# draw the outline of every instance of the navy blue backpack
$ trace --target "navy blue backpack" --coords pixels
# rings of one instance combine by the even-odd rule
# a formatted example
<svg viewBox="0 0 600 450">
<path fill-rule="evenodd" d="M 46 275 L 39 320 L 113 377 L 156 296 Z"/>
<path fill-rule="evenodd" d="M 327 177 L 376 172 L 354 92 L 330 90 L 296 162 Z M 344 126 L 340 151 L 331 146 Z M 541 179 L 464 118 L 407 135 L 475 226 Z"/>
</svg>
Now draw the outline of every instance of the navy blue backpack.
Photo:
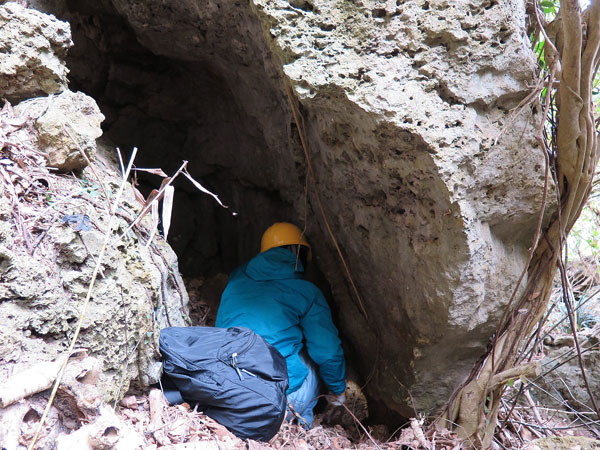
<svg viewBox="0 0 600 450">
<path fill-rule="evenodd" d="M 172 327 L 161 330 L 159 342 L 163 361 L 163 391 L 171 404 L 185 401 L 226 427 L 239 438 L 268 441 L 277 433 L 285 416 L 287 399 L 288 380 L 286 362 L 282 355 L 262 338 L 249 329 L 240 327 L 227 328 L 197 327 Z"/>
</svg>

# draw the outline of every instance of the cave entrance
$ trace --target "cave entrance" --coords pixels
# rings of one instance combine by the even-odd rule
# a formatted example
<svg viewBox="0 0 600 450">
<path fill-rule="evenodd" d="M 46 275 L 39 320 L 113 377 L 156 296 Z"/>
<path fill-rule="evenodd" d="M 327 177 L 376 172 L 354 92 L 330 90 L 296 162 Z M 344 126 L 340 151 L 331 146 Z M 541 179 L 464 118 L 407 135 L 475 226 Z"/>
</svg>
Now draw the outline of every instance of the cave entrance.
<svg viewBox="0 0 600 450">
<path fill-rule="evenodd" d="M 294 178 L 301 187 L 303 174 L 297 172 L 295 163 L 286 168 L 274 161 L 279 155 L 268 155 L 269 140 L 288 140 L 290 127 L 272 110 L 282 107 L 275 103 L 258 118 L 252 116 L 262 105 L 249 112 L 243 106 L 250 100 L 231 89 L 231 81 L 218 55 L 192 60 L 157 55 L 139 43 L 135 32 L 119 14 L 108 6 L 100 7 L 89 2 L 71 2 L 64 16 L 71 23 L 74 45 L 68 57 L 71 89 L 83 91 L 95 99 L 106 117 L 103 127 L 108 146 L 124 149 L 139 148 L 136 166 L 160 168 L 171 175 L 186 159 L 189 172 L 231 207 L 223 210 L 211 197 L 201 193 L 184 178 L 175 183 L 175 199 L 169 242 L 178 256 L 180 270 L 188 283 L 193 319 L 212 324 L 220 294 L 232 269 L 257 253 L 262 232 L 275 221 L 299 222 L 301 215 L 293 206 L 296 195 L 282 195 L 277 184 L 278 178 Z M 145 195 L 161 183 L 157 176 L 139 173 L 140 189 Z M 252 95 L 265 99 L 272 97 L 267 83 L 262 83 Z M 277 131 L 272 135 L 264 128 L 265 124 Z M 285 150 L 290 144 L 282 141 L 278 146 Z M 227 66 L 228 71 L 236 71 L 236 66 Z"/>
<path fill-rule="evenodd" d="M 288 221 L 302 225 L 306 212 L 304 160 L 283 88 L 283 78 L 274 64 L 263 58 L 268 51 L 251 40 L 245 41 L 243 52 L 249 59 L 233 63 L 222 46 L 239 44 L 234 36 L 206 46 L 202 54 L 186 58 L 176 52 L 171 57 L 163 46 L 159 52 L 140 43 L 140 38 L 128 23 L 110 3 L 100 5 L 90 1 L 72 1 L 57 15 L 71 24 L 74 45 L 67 58 L 71 90 L 85 92 L 96 100 L 106 118 L 103 124 L 103 144 L 112 149 L 119 146 L 126 155 L 133 146 L 139 148 L 135 166 L 158 168 L 172 175 L 185 159 L 189 173 L 230 207 L 225 209 L 182 177 L 176 181 L 173 214 L 168 240 L 178 257 L 180 269 L 190 296 L 190 311 L 193 324 L 213 325 L 221 293 L 232 270 L 258 253 L 262 232 L 275 221 Z M 331 296 L 328 282 L 314 263 L 309 265 L 307 277 L 321 288 L 329 301 L 335 322 L 338 309 Z M 154 175 L 138 172 L 139 188 L 145 195 L 160 185 L 161 179 Z M 257 23 L 251 34 L 263 38 Z M 312 241 L 317 258 L 320 248 Z"/>
</svg>

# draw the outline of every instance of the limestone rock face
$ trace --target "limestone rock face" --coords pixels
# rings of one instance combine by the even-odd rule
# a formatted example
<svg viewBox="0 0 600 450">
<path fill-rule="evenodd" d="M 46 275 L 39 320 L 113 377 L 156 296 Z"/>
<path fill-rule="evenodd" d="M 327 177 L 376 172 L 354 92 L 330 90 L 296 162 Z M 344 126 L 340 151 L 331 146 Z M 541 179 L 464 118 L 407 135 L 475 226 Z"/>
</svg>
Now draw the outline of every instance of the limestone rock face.
<svg viewBox="0 0 600 450">
<path fill-rule="evenodd" d="M 114 1 L 115 8 L 132 26 L 140 43 L 158 55 L 203 63 L 225 79 L 234 99 L 259 133 L 257 141 L 211 147 L 199 135 L 196 142 L 203 143 L 201 158 L 214 166 L 225 167 L 246 183 L 276 191 L 302 215 L 305 165 L 283 86 L 290 82 L 301 106 L 311 156 L 326 214 L 347 259 L 367 315 L 351 291 L 316 205 L 309 220 L 309 234 L 317 251 L 318 262 L 330 281 L 344 338 L 357 356 L 371 396 L 389 409 L 405 414 L 409 389 L 419 411 L 430 411 L 441 404 L 466 374 L 492 334 L 524 264 L 541 201 L 544 157 L 534 142 L 535 118 L 531 108 L 509 119 L 508 111 L 525 96 L 536 65 L 524 31 L 525 11 L 521 1 L 462 0 L 362 1 L 357 2 L 253 0 L 249 8 L 239 2 L 156 1 L 138 2 Z M 194 128 L 190 126 L 187 145 L 194 146 Z"/>
<path fill-rule="evenodd" d="M 306 213 L 308 232 L 318 264 L 330 283 L 333 309 L 351 362 L 367 386 L 370 407 L 388 416 L 408 413 L 411 393 L 418 411 L 428 413 L 444 402 L 469 371 L 495 329 L 524 264 L 541 204 L 545 160 L 534 139 L 537 118 L 535 105 L 512 115 L 508 113 L 527 95 L 536 64 L 526 36 L 524 3 L 517 0 L 392 0 L 388 1 L 272 0 L 233 1 L 163 0 L 94 2 L 89 0 L 70 6 L 69 18 L 82 46 L 72 52 L 74 78 L 106 106 L 106 134 L 116 142 L 139 142 L 152 166 L 166 167 L 175 157 L 190 160 L 189 172 L 211 177 L 211 185 L 238 215 L 234 218 L 213 213 L 202 203 L 196 222 L 192 222 L 194 204 L 190 195 L 185 211 L 188 239 L 199 268 L 219 258 L 239 264 L 256 252 L 260 233 L 273 222 L 281 219 L 301 222 Z M 286 93 L 291 84 L 316 178 L 305 199 L 306 163 Z M 315 199 L 313 189 L 319 190 L 327 220 L 339 243 L 362 299 L 354 296 Z"/>
<path fill-rule="evenodd" d="M 308 2 L 301 7 L 282 2 L 256 0 L 255 5 L 276 54 L 282 59 L 284 73 L 292 80 L 304 108 L 321 190 L 327 199 L 327 206 L 364 296 L 369 319 L 367 327 L 376 335 L 376 344 L 357 343 L 363 355 L 369 355 L 369 348 L 379 347 L 383 358 L 370 363 L 380 368 L 376 390 L 392 392 L 391 402 L 409 401 L 393 376 L 415 380 L 407 384 L 419 410 L 432 411 L 464 376 L 487 338 L 493 332 L 523 266 L 528 240 L 541 203 L 543 155 L 536 148 L 531 110 L 516 120 L 510 132 L 507 111 L 527 94 L 527 82 L 533 78 L 534 60 L 524 33 L 524 11 L 521 2 L 449 1 L 363 2 L 354 3 Z M 347 307 L 342 314 L 346 324 L 356 323 L 356 312 Z"/>
<path fill-rule="evenodd" d="M 3 168 L 14 175 L 12 179 L 18 189 L 6 190 L 4 182 L 0 187 L 0 313 L 5 319 L 0 326 L 0 379 L 4 379 L 16 367 L 27 367 L 39 361 L 54 360 L 63 355 L 79 318 L 108 224 L 108 216 L 100 183 L 92 171 L 84 171 L 80 179 L 70 176 L 53 176 L 46 170 L 29 166 L 28 160 L 19 159 L 12 146 L 2 148 Z M 183 326 L 190 323 L 186 318 L 188 297 L 178 272 L 176 256 L 164 241 L 156 240 L 151 247 L 143 245 L 139 233 L 133 232 L 117 241 L 142 208 L 131 187 L 127 184 L 111 233 L 111 242 L 105 253 L 77 343 L 77 348 L 85 348 L 101 362 L 103 369 L 98 385 L 106 402 L 124 394 L 132 382 L 144 385 L 157 381 L 156 367 L 160 358 L 157 347 L 159 330 L 167 326 Z M 95 170 L 112 201 L 122 183 L 113 152 L 101 147 Z M 23 115 L 12 122 L 22 127 L 16 140 L 12 140 L 9 131 L 8 142 L 25 145 L 27 128 Z M 25 222 L 26 233 L 17 224 L 16 217 Z M 23 193 L 35 191 L 33 198 Z M 76 98 L 74 94 L 63 98 Z M 0 117 L 2 124 L 7 117 Z"/>
<path fill-rule="evenodd" d="M 68 90 L 57 96 L 44 97 L 28 100 L 16 106 L 14 110 L 34 120 L 34 127 L 37 132 L 37 147 L 46 154 L 48 166 L 56 168 L 63 172 L 83 169 L 89 164 L 79 149 L 83 150 L 89 160 L 94 161 L 96 149 L 96 139 L 102 135 L 101 124 L 104 119 L 95 101 L 81 92 L 75 93 Z"/>
<path fill-rule="evenodd" d="M 60 21 L 49 15 L 43 14 L 34 10 L 24 8 L 16 3 L 10 2 L 0 6 L 0 97 L 5 98 L 12 102 L 40 95 L 60 92 L 67 87 L 67 69 L 64 60 L 68 48 L 72 46 L 70 29 L 67 23 Z"/>
</svg>

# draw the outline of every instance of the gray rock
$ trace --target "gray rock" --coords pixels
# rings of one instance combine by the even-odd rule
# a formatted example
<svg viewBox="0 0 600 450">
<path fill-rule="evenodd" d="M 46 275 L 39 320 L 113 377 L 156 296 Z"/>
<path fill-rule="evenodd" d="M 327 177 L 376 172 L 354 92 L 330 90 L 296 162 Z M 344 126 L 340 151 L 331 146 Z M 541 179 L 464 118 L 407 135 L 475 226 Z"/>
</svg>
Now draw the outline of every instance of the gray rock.
<svg viewBox="0 0 600 450">
<path fill-rule="evenodd" d="M 62 92 L 67 86 L 67 69 L 64 61 L 68 48 L 72 46 L 70 29 L 68 24 L 60 21 L 53 17 L 31 9 L 27 9 L 16 3 L 10 2 L 0 6 L 0 97 L 15 102 L 23 99 L 41 95 Z"/>
<path fill-rule="evenodd" d="M 77 322 L 103 240 L 108 218 L 105 210 L 101 191 L 91 172 L 85 171 L 84 187 L 78 179 L 66 176 L 52 189 L 51 198 L 56 202 L 73 193 L 70 199 L 51 208 L 38 220 L 48 230 L 32 257 L 25 249 L 20 235 L 5 217 L 11 209 L 6 196 L 0 196 L 0 225 L 9 227 L 0 240 L 0 314 L 5 319 L 0 326 L 0 379 L 15 365 L 28 365 L 34 361 L 52 360 L 64 352 Z M 167 326 L 183 326 L 190 323 L 187 317 L 188 297 L 178 272 L 176 256 L 167 244 L 158 237 L 152 247 L 146 248 L 136 233 L 131 232 L 117 245 L 111 245 L 107 248 L 76 346 L 89 349 L 89 353 L 100 360 L 104 368 L 98 384 L 105 400 L 110 401 L 125 393 L 131 383 L 148 383 L 156 381 L 156 368 L 160 357 L 157 348 L 159 330 Z M 129 185 L 124 192 L 117 219 L 111 234 L 111 243 L 126 229 L 141 207 Z M 103 146 L 99 151 L 98 169 L 108 191 L 114 194 L 121 184 L 114 160 Z M 91 227 L 90 231 L 78 231 L 60 219 L 63 215 L 76 213 L 89 215 Z"/>
<path fill-rule="evenodd" d="M 96 149 L 96 139 L 102 135 L 101 124 L 104 119 L 94 99 L 80 92 L 75 93 L 68 90 L 58 95 L 27 100 L 15 106 L 15 111 L 21 115 L 30 117 L 34 122 L 34 126 L 37 132 L 37 147 L 46 154 L 48 166 L 53 167 L 62 172 L 68 172 L 85 168 L 88 164 L 87 160 L 81 153 L 80 148 L 84 151 L 89 160 L 94 160 Z"/>
<path fill-rule="evenodd" d="M 544 375 L 541 379 L 536 380 L 532 392 L 533 396 L 544 407 L 549 407 L 559 411 L 578 411 L 589 413 L 593 412 L 593 405 L 582 374 L 572 336 L 558 336 L 552 341 L 551 346 L 545 348 L 547 355 L 542 361 L 542 368 Z M 587 379 L 592 392 L 597 402 L 600 395 L 600 352 L 597 348 L 598 340 L 592 333 L 578 333 L 578 339 L 581 349 Z"/>
<path fill-rule="evenodd" d="M 558 436 L 556 437 L 545 438 L 533 440 L 528 447 L 534 450 L 570 450 L 574 449 L 587 450 L 596 450 L 600 448 L 600 440 L 599 440 L 584 436 Z"/>
<path fill-rule="evenodd" d="M 173 161 L 171 149 L 189 160 L 192 173 L 226 173 L 220 182 L 217 175 L 213 185 L 219 193 L 227 193 L 239 215 L 230 220 L 221 218 L 210 232 L 220 236 L 223 259 L 249 257 L 255 249 L 253 240 L 270 222 L 286 216 L 300 221 L 305 212 L 304 183 L 306 164 L 295 130 L 284 86 L 291 85 L 300 104 L 317 186 L 330 224 L 346 258 L 369 317 L 364 318 L 311 193 L 308 204 L 308 232 L 319 265 L 330 283 L 344 341 L 367 386 L 371 405 L 406 415 L 409 390 L 419 412 L 428 413 L 444 402 L 469 371 L 493 333 L 524 264 L 541 204 L 545 160 L 534 139 L 537 118 L 534 106 L 513 117 L 507 112 L 526 96 L 535 73 L 535 59 L 525 33 L 525 13 L 522 1 L 439 0 L 331 2 L 327 0 L 179 1 L 149 0 L 142 2 L 113 0 L 114 10 L 88 1 L 83 8 L 104 9 L 110 21 L 118 14 L 135 32 L 135 46 L 121 32 L 103 36 L 101 27 L 80 29 L 86 43 L 80 63 L 96 53 L 103 71 L 82 70 L 81 77 L 112 105 L 107 134 L 117 142 L 130 142 L 133 131 L 160 167 Z M 123 54 L 94 44 L 100 35 L 144 56 L 139 43 L 170 70 L 159 71 L 124 59 Z M 214 252 L 207 244 L 195 253 L 187 246 L 189 260 Z M 190 220 L 189 233 L 199 233 Z"/>
</svg>

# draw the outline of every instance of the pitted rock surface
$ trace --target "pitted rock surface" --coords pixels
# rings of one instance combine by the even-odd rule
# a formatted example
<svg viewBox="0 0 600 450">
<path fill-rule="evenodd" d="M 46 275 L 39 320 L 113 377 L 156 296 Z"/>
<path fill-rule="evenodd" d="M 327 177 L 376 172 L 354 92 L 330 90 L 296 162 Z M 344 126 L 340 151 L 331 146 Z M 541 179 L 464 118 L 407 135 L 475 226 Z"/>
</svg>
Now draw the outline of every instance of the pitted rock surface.
<svg viewBox="0 0 600 450">
<path fill-rule="evenodd" d="M 57 192 L 55 184 L 48 189 L 47 198 L 57 205 L 46 210 L 35 209 L 47 229 L 33 255 L 29 254 L 23 244 L 22 235 L 13 227 L 10 202 L 4 194 L 0 198 L 0 314 L 6 319 L 0 326 L 0 378 L 5 378 L 14 366 L 28 367 L 39 361 L 54 360 L 64 353 L 73 334 L 103 241 L 108 219 L 98 183 L 86 176 L 82 180 L 65 178 L 68 191 L 63 183 Z M 160 358 L 157 348 L 159 330 L 167 326 L 187 326 L 187 294 L 178 273 L 176 256 L 164 242 L 156 241 L 153 250 L 142 245 L 137 234 L 131 233 L 118 244 L 108 246 L 82 325 L 76 348 L 85 348 L 101 362 L 103 370 L 98 386 L 105 400 L 111 401 L 125 393 L 132 382 L 143 385 L 157 381 L 156 365 Z M 130 221 L 141 208 L 131 189 L 126 188 L 111 236 L 111 243 L 126 229 Z M 113 171 L 116 163 L 104 147 L 100 152 L 104 176 L 102 181 L 109 192 L 116 192 L 121 185 L 119 174 Z M 88 214 L 91 226 L 90 230 L 78 230 L 61 219 L 66 214 Z"/>
<path fill-rule="evenodd" d="M 62 92 L 67 86 L 67 75 L 68 71 L 64 60 L 67 51 L 72 45 L 70 29 L 68 24 L 60 21 L 52 16 L 30 9 L 25 8 L 16 3 L 10 2 L 0 6 L 0 97 L 13 102 L 40 95 Z"/>
<path fill-rule="evenodd" d="M 94 161 L 96 149 L 96 139 L 102 135 L 101 124 L 104 119 L 95 101 L 81 92 L 75 93 L 68 90 L 57 96 L 35 98 L 21 103 L 14 108 L 17 112 L 34 120 L 34 127 L 37 132 L 37 147 L 46 154 L 48 166 L 58 169 L 62 172 L 68 172 L 85 168 L 88 164 L 88 160 Z M 85 152 L 85 157 L 81 152 Z"/>
<path fill-rule="evenodd" d="M 330 283 L 334 311 L 349 355 L 364 381 L 373 407 L 406 415 L 410 391 L 420 412 L 431 412 L 444 401 L 468 373 L 494 331 L 524 265 L 542 201 L 545 159 L 534 138 L 539 117 L 536 104 L 514 114 L 509 112 L 528 94 L 536 62 L 525 33 L 525 10 L 521 1 L 467 0 L 330 1 L 326 0 L 180 1 L 117 1 L 80 3 L 68 12 L 78 42 L 72 54 L 73 80 L 98 100 L 107 119 L 105 133 L 119 145 L 139 144 L 151 164 L 165 168 L 175 159 L 189 159 L 192 174 L 201 174 L 238 215 L 231 217 L 187 192 L 183 217 L 172 233 L 187 267 L 197 271 L 228 270 L 255 254 L 260 233 L 275 220 L 302 221 L 307 211 L 308 231 L 318 264 Z M 304 203 L 306 164 L 284 86 L 291 85 L 301 113 L 317 184 L 327 217 L 360 292 L 368 319 L 352 292 L 312 192 Z"/>
</svg>

